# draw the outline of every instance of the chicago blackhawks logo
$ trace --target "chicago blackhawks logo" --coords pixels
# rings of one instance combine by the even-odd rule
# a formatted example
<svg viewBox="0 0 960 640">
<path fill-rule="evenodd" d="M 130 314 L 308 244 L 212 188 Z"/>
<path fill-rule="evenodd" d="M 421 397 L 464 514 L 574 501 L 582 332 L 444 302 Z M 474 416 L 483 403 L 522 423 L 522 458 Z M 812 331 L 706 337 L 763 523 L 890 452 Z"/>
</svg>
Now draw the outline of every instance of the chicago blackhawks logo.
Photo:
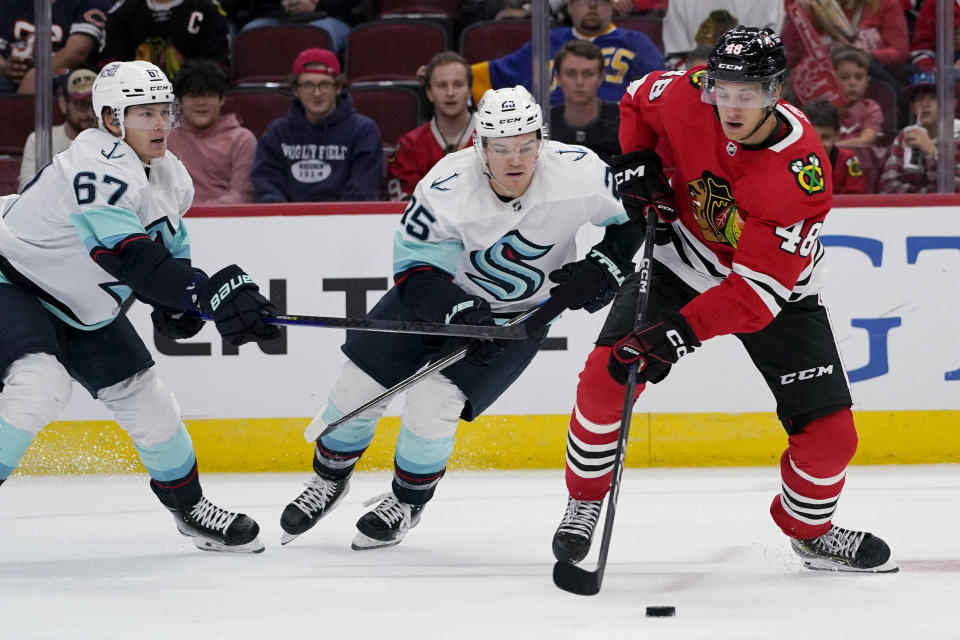
<svg viewBox="0 0 960 640">
<path fill-rule="evenodd" d="M 806 159 L 797 159 L 791 162 L 789 166 L 790 170 L 795 176 L 797 183 L 801 190 L 809 196 L 825 191 L 825 184 L 820 160 L 815 153 L 810 153 Z"/>
<path fill-rule="evenodd" d="M 689 76 L 689 80 L 693 87 L 698 90 L 702 89 L 703 78 L 707 70 L 703 69 L 703 70 L 698 71 Z"/>
<path fill-rule="evenodd" d="M 480 274 L 466 273 L 467 277 L 475 284 L 481 287 L 499 300 L 506 301 L 524 300 L 537 292 L 544 282 L 544 272 L 526 263 L 539 258 L 547 254 L 553 245 L 543 246 L 537 245 L 527 240 L 517 231 L 512 231 L 499 240 L 491 247 L 483 251 L 474 251 L 470 253 L 470 263 Z"/>
<path fill-rule="evenodd" d="M 706 241 L 724 243 L 736 247 L 745 221 L 739 212 L 728 181 L 705 170 L 701 177 L 687 183 L 687 187 L 695 217 Z"/>
<path fill-rule="evenodd" d="M 863 172 L 858 158 L 857 156 L 852 156 L 846 160 L 845 164 L 847 171 L 850 176 L 855 178 L 863 176 Z"/>
</svg>

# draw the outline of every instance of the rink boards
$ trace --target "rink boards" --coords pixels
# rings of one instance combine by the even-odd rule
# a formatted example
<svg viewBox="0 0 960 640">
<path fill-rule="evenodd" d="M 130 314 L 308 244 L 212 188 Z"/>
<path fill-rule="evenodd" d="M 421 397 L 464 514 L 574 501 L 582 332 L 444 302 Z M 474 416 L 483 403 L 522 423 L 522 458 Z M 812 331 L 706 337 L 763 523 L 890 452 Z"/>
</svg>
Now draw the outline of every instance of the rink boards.
<svg viewBox="0 0 960 640">
<path fill-rule="evenodd" d="M 855 463 L 959 462 L 960 362 L 958 282 L 960 271 L 960 200 L 950 197 L 865 197 L 833 210 L 821 232 L 831 276 L 822 297 L 829 308 L 854 395 L 861 444 Z M 341 361 L 341 330 L 294 327 L 268 353 L 251 344 L 237 351 L 223 347 L 211 325 L 193 339 L 176 343 L 153 340 L 148 308 L 136 303 L 129 315 L 155 354 L 158 370 L 177 396 L 204 470 L 226 471 L 287 471 L 309 468 L 311 449 L 301 437 L 303 427 L 321 406 Z M 373 305 L 390 283 L 392 239 L 400 208 L 397 204 L 371 203 L 363 205 L 294 205 L 196 209 L 187 217 L 195 264 L 210 271 L 235 262 L 244 267 L 286 314 L 357 316 Z M 637 466 L 701 466 L 767 464 L 777 460 L 786 441 L 774 414 L 772 397 L 735 338 L 721 336 L 684 360 L 663 384 L 650 387 L 637 403 L 626 464 Z M 558 468 L 563 466 L 565 432 L 579 370 L 604 316 L 569 311 L 553 326 L 550 348 L 540 354 L 521 378 L 479 421 L 461 426 L 451 466 L 478 468 Z M 139 469 L 132 447 L 102 407 L 78 386 L 63 418 L 40 435 L 20 468 L 24 473 L 118 471 Z M 392 404 L 363 463 L 367 468 L 390 468 L 401 403 Z M 795 385 L 817 372 L 796 372 Z M 581 237 L 583 249 L 598 235 Z"/>
</svg>

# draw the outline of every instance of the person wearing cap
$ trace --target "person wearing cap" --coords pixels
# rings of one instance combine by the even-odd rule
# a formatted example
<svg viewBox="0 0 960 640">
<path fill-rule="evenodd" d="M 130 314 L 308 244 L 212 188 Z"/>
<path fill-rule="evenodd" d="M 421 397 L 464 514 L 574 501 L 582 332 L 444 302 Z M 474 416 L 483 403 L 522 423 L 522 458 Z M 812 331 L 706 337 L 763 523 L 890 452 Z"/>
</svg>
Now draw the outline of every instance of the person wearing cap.
<svg viewBox="0 0 960 640">
<path fill-rule="evenodd" d="M 221 114 L 229 81 L 223 68 L 215 62 L 206 60 L 188 60 L 173 81 L 174 92 L 182 107 L 182 126 L 171 130 L 166 146 L 184 163 L 193 181 L 195 190 L 194 204 L 233 204 L 253 202 L 253 188 L 249 178 L 256 147 L 256 136 L 242 125 L 235 113 Z"/>
<path fill-rule="evenodd" d="M 351 97 L 343 91 L 345 81 L 337 57 L 329 50 L 314 48 L 302 51 L 295 59 L 290 80 L 294 96 L 288 115 L 272 121 L 258 143 L 251 175 L 257 202 L 347 201 L 374 200 L 380 198 L 382 171 L 382 145 L 380 131 L 372 119 L 357 113 Z"/>
<path fill-rule="evenodd" d="M 60 78 L 56 85 L 57 103 L 64 116 L 64 123 L 51 128 L 52 152 L 53 156 L 66 149 L 81 131 L 97 126 L 98 121 L 94 112 L 91 99 L 93 84 L 97 74 L 87 68 L 79 68 Z M 18 188 L 21 192 L 36 173 L 36 154 L 35 133 L 31 132 L 25 144 L 18 182 Z"/>
<path fill-rule="evenodd" d="M 909 105 L 916 123 L 902 128 L 891 145 L 878 186 L 880 193 L 937 193 L 938 155 L 937 141 L 938 125 L 938 103 L 936 93 L 936 79 L 934 73 L 920 73 L 913 76 L 911 84 L 905 88 L 903 94 Z M 954 192 L 960 192 L 960 120 L 954 119 Z"/>
</svg>

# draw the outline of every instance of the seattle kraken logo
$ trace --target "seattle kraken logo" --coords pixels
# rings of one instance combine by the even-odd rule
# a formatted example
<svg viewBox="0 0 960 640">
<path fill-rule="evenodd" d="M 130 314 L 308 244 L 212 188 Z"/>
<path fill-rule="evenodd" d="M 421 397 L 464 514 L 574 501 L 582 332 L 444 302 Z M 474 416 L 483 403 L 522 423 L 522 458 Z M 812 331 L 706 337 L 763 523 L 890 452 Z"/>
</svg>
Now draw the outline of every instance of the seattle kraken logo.
<svg viewBox="0 0 960 640">
<path fill-rule="evenodd" d="M 115 142 L 112 149 L 108 152 L 101 150 L 101 154 L 107 159 L 118 159 L 123 157 L 126 155 L 123 153 L 116 153 L 117 150 L 121 143 L 119 142 Z"/>
<path fill-rule="evenodd" d="M 526 299 L 536 293 L 544 282 L 544 273 L 526 263 L 539 258 L 547 254 L 553 245 L 543 246 L 537 245 L 527 240 L 517 231 L 511 231 L 489 248 L 483 251 L 473 251 L 470 255 L 471 264 L 481 274 L 466 273 L 467 277 L 473 282 L 501 301 L 514 301 Z"/>
</svg>

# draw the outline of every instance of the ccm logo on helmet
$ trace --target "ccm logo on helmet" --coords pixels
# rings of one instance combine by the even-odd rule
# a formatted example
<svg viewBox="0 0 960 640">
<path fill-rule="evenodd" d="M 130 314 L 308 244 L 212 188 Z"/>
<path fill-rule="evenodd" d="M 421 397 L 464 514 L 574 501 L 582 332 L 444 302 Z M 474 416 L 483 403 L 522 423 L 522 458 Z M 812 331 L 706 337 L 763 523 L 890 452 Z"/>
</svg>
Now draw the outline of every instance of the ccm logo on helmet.
<svg viewBox="0 0 960 640">
<path fill-rule="evenodd" d="M 210 301 L 211 310 L 216 310 L 219 306 L 233 291 L 247 284 L 254 284 L 252 279 L 248 274 L 243 274 L 235 278 L 232 278 L 221 286 L 214 294 Z"/>
<path fill-rule="evenodd" d="M 515 117 L 517 118 L 513 118 L 503 119 L 499 120 L 499 124 L 506 124 L 511 123 L 518 122 L 522 119 L 519 117 Z"/>
<path fill-rule="evenodd" d="M 734 70 L 738 71 L 743 69 L 743 65 L 738 65 L 723 63 L 719 63 L 717 68 L 729 70 Z"/>
<path fill-rule="evenodd" d="M 798 380 L 802 381 L 826 375 L 831 375 L 833 372 L 833 364 L 826 366 L 819 366 L 807 369 L 797 372 L 792 372 L 781 376 L 780 381 L 782 386 L 790 384 Z"/>
</svg>

